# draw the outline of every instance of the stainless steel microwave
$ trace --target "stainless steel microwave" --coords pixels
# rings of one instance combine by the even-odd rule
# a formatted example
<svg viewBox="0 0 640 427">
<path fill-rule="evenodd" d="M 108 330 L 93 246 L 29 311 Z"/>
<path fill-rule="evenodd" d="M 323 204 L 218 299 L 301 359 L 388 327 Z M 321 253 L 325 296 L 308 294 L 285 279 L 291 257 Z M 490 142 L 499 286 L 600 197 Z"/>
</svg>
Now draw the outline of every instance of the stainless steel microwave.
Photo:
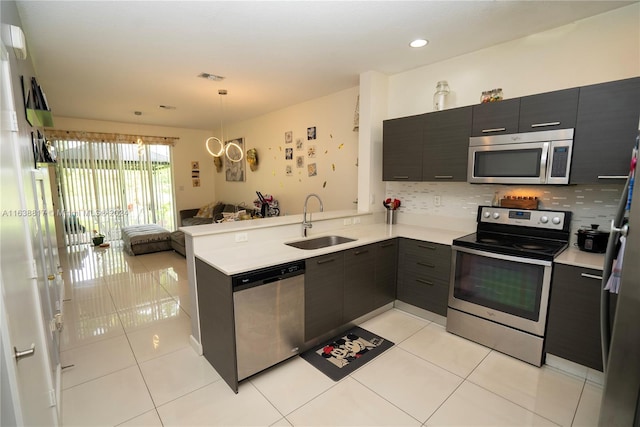
<svg viewBox="0 0 640 427">
<path fill-rule="evenodd" d="M 526 184 L 568 184 L 570 171 L 572 153 L 574 129 L 559 129 L 546 131 L 515 134 L 474 137 L 470 137 L 468 156 L 468 182 L 473 183 Z"/>
</svg>

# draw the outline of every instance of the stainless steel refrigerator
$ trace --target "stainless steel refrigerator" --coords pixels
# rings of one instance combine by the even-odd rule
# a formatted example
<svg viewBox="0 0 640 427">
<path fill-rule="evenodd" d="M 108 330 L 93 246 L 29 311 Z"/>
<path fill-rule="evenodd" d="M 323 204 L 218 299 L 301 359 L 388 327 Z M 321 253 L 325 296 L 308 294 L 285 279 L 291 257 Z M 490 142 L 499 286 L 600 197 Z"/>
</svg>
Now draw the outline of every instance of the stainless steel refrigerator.
<svg viewBox="0 0 640 427">
<path fill-rule="evenodd" d="M 620 206 L 613 224 L 605 260 L 603 285 L 607 280 L 611 269 L 618 233 L 614 233 L 614 228 L 620 228 L 625 212 L 628 217 L 628 228 L 626 232 L 626 239 L 617 304 L 616 313 L 607 314 L 608 300 L 608 291 L 603 291 L 603 298 L 601 318 L 602 324 L 603 359 L 605 370 L 605 380 L 599 422 L 599 426 L 640 426 L 640 191 L 637 187 L 632 198 L 629 211 L 626 201 L 630 181 L 633 189 L 633 180 L 629 179 L 626 184 Z M 613 320 L 611 328 L 609 319 Z"/>
</svg>

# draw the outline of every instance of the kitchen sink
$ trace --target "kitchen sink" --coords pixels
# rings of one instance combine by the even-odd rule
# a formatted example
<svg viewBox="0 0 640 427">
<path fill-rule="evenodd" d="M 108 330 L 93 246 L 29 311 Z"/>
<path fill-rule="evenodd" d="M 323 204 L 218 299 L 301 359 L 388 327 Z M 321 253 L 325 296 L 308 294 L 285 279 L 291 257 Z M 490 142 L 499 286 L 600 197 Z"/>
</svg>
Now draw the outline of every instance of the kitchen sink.
<svg viewBox="0 0 640 427">
<path fill-rule="evenodd" d="M 357 240 L 355 239 L 339 236 L 332 235 L 330 236 L 324 236 L 291 242 L 285 244 L 300 249 L 309 250 L 318 249 L 336 245 L 351 242 Z"/>
</svg>

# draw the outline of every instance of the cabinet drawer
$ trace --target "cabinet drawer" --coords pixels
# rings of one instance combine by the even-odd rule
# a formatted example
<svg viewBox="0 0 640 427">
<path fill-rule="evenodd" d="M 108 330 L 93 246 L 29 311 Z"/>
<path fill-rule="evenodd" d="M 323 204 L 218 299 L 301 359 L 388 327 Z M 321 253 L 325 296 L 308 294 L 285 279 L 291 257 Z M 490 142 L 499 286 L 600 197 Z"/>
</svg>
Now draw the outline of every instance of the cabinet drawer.
<svg viewBox="0 0 640 427">
<path fill-rule="evenodd" d="M 451 259 L 424 259 L 418 256 L 411 254 L 405 254 L 400 263 L 400 270 L 408 272 L 426 278 L 437 279 L 443 282 L 447 282 L 450 274 L 451 263 Z"/>
<path fill-rule="evenodd" d="M 423 277 L 409 272 L 400 273 L 398 280 L 397 299 L 404 302 L 446 317 L 448 295 L 449 291 L 448 283 L 444 283 L 440 281 Z"/>
<path fill-rule="evenodd" d="M 409 239 L 401 239 L 400 244 L 400 249 L 401 258 L 412 257 L 418 257 L 420 260 L 427 261 L 434 263 L 450 262 L 451 254 L 451 248 L 449 245 L 445 245 L 429 242 L 420 241 Z"/>
</svg>

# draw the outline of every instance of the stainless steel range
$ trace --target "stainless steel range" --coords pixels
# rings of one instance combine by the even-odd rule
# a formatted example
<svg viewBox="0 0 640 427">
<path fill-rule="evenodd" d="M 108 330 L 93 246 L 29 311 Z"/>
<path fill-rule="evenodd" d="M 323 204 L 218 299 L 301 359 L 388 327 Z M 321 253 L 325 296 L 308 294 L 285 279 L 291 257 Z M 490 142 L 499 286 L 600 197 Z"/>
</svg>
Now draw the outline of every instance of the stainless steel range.
<svg viewBox="0 0 640 427">
<path fill-rule="evenodd" d="M 452 269 L 447 319 L 447 331 L 477 342 L 537 366 L 542 364 L 545 330 L 553 261 L 569 244 L 571 211 L 531 210 L 485 206 L 479 206 L 476 233 L 455 239 L 452 246 Z"/>
</svg>

